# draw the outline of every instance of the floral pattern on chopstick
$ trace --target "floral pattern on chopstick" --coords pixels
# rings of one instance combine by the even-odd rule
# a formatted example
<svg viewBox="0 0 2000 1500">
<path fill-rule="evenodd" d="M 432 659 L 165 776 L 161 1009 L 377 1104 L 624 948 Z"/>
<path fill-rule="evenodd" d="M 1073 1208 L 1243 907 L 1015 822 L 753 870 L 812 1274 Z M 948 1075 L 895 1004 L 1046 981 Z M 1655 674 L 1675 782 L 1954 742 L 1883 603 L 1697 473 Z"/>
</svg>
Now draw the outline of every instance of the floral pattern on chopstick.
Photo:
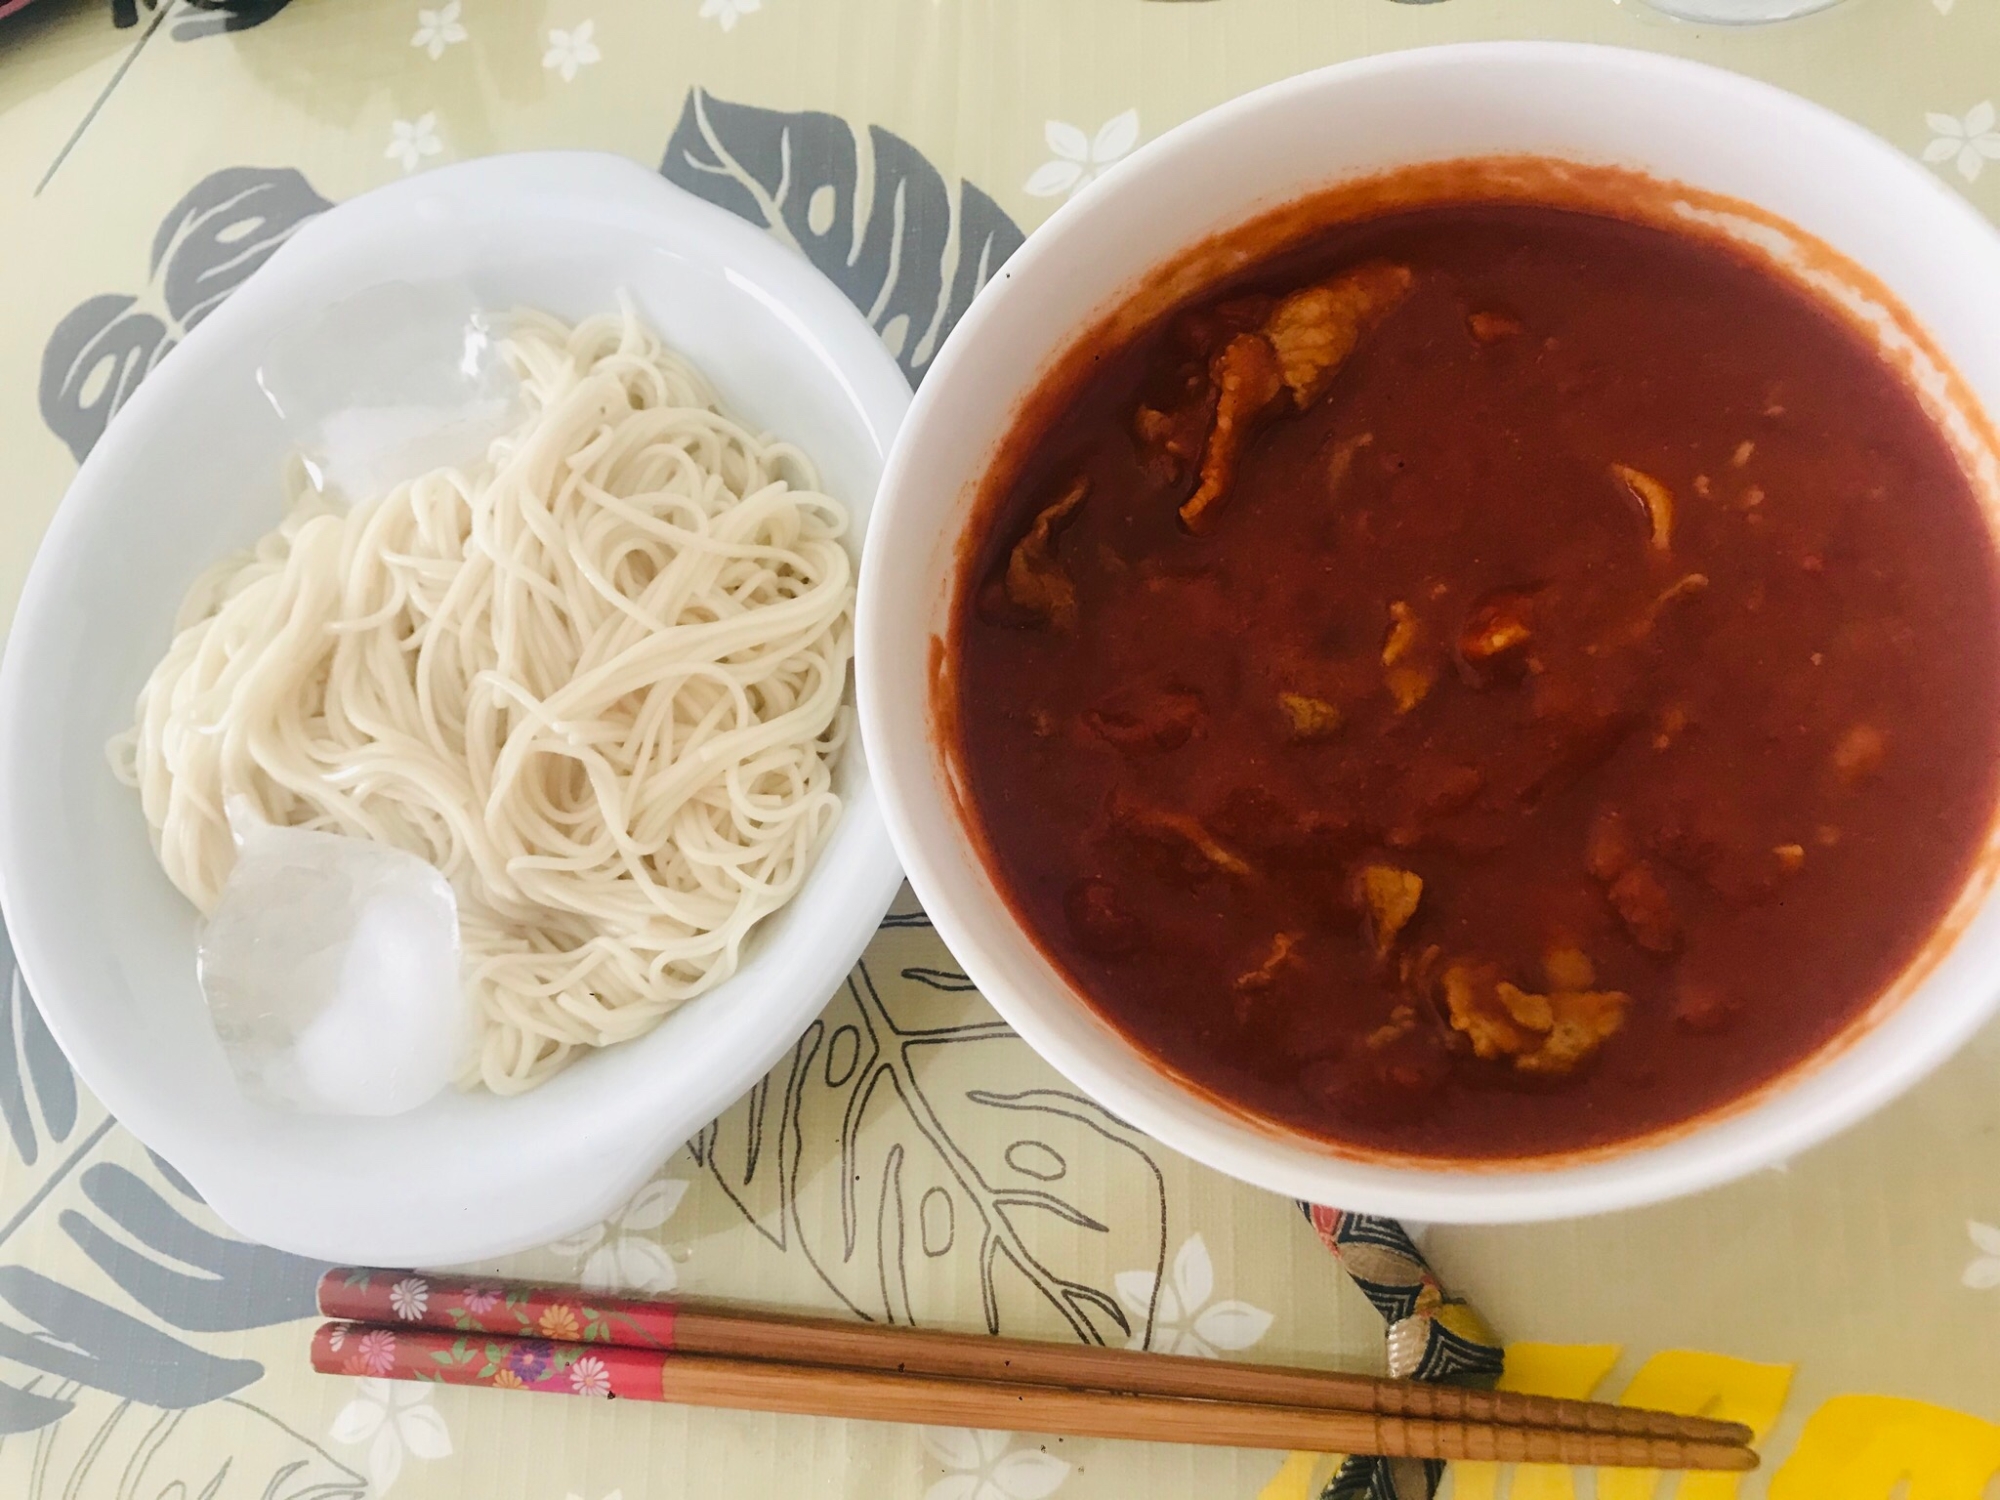
<svg viewBox="0 0 2000 1500">
<path fill-rule="evenodd" d="M 491 1339 L 426 1329 L 392 1330 L 329 1322 L 315 1333 L 312 1349 L 313 1366 L 324 1373 L 551 1392 L 562 1394 L 660 1401 L 660 1355 L 656 1351 L 609 1346 L 598 1348 L 546 1339 L 504 1337 Z"/>
<path fill-rule="evenodd" d="M 322 1277 L 317 1300 L 323 1315 L 353 1323 L 384 1325 L 380 1332 L 391 1333 L 399 1323 L 426 1321 L 434 1329 L 444 1322 L 465 1333 L 589 1345 L 610 1343 L 615 1329 L 623 1332 L 627 1341 L 662 1350 L 674 1348 L 675 1304 L 587 1297 L 575 1289 L 339 1267 Z"/>
</svg>

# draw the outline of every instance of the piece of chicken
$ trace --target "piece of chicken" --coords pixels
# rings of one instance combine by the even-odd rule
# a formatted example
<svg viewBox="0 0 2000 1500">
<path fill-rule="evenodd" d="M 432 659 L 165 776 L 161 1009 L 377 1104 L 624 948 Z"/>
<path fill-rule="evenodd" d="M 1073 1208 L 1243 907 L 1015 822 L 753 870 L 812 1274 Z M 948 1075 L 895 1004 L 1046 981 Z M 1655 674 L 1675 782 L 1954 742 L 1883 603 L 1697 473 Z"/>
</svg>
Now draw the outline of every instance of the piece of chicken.
<svg viewBox="0 0 2000 1500">
<path fill-rule="evenodd" d="M 1261 334 L 1241 334 L 1231 339 L 1211 362 L 1211 378 L 1217 392 L 1216 410 L 1203 453 L 1198 488 L 1180 508 L 1181 520 L 1192 530 L 1200 532 L 1212 521 L 1210 512 L 1232 485 L 1237 464 L 1250 435 L 1284 392 L 1281 365 L 1272 344 Z"/>
<path fill-rule="evenodd" d="M 1324 282 L 1290 294 L 1277 305 L 1263 331 L 1278 356 L 1284 383 L 1301 411 L 1319 399 L 1362 338 L 1400 304 L 1416 283 L 1408 267 L 1379 262 L 1363 265 Z"/>
<path fill-rule="evenodd" d="M 1610 473 L 1620 481 L 1642 508 L 1647 519 L 1652 548 L 1665 552 L 1671 548 L 1674 513 L 1674 500 L 1671 490 L 1661 481 L 1646 472 L 1622 463 L 1615 463 L 1610 466 Z"/>
<path fill-rule="evenodd" d="M 1210 362 L 1210 379 L 1216 395 L 1215 411 L 1202 456 L 1198 488 L 1179 509 L 1183 522 L 1198 533 L 1211 523 L 1213 510 L 1230 489 L 1242 453 L 1257 424 L 1273 414 L 1286 394 L 1294 411 L 1302 411 L 1323 396 L 1341 366 L 1362 339 L 1407 297 L 1416 279 L 1408 268 L 1376 261 L 1288 295 L 1274 307 L 1260 332 L 1235 334 Z"/>
<path fill-rule="evenodd" d="M 1075 586 L 1056 555 L 1057 537 L 1083 503 L 1089 491 L 1089 479 L 1080 477 L 1063 496 L 1042 510 L 1011 551 L 1002 582 L 1003 595 L 1015 609 L 1045 625 L 1066 633 L 1074 631 L 1079 620 Z"/>
<path fill-rule="evenodd" d="M 1252 873 L 1250 864 L 1217 839 L 1196 816 L 1142 803 L 1115 793 L 1111 811 L 1111 823 L 1128 834 L 1154 844 L 1176 857 L 1190 872 L 1215 873 L 1241 878 Z"/>
<path fill-rule="evenodd" d="M 1363 865 L 1353 876 L 1350 893 L 1355 904 L 1363 911 L 1378 959 L 1386 958 L 1400 934 L 1417 911 L 1423 893 L 1423 880 L 1413 872 L 1385 863 Z"/>
<path fill-rule="evenodd" d="M 1622 1026 L 1630 996 L 1614 991 L 1557 991 L 1546 995 L 1530 993 L 1500 978 L 1494 965 L 1457 962 L 1446 969 L 1440 982 L 1450 1024 L 1471 1042 L 1475 1055 L 1488 1061 L 1507 1057 L 1518 1072 L 1547 1076 L 1571 1072 Z"/>
<path fill-rule="evenodd" d="M 1275 934 L 1265 956 L 1258 965 L 1240 974 L 1233 982 L 1232 988 L 1240 995 L 1258 992 L 1270 989 L 1284 969 L 1296 963 L 1295 950 L 1302 934 L 1281 931 Z"/>
</svg>

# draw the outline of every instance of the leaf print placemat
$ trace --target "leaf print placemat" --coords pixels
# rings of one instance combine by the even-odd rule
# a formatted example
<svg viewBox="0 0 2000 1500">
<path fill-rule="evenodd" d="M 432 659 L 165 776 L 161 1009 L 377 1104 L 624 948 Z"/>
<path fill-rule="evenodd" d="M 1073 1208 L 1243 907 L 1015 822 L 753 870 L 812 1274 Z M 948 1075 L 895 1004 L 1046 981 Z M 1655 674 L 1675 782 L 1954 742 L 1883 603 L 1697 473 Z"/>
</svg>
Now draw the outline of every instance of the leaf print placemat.
<svg viewBox="0 0 2000 1500">
<path fill-rule="evenodd" d="M 34 546 L 74 469 L 133 388 L 295 229 L 328 206 L 402 174 L 496 150 L 579 146 L 623 152 L 795 246 L 866 313 L 913 382 L 982 285 L 1059 202 L 1170 125 L 1262 82 L 1361 53 L 1479 37 L 1572 37 L 1682 53 L 1770 79 L 1860 120 L 1990 214 L 2000 214 L 2000 3 L 1990 0 L 1852 0 L 1782 28 L 1728 32 L 1670 22 L 1639 0 L 39 0 L 0 20 L 0 194 L 12 272 L 0 292 L 0 427 L 10 480 L 0 515 L 0 613 L 11 609 Z M 0 941 L 0 1495 L 38 1500 L 357 1500 L 364 1496 L 593 1500 L 796 1494 L 872 1500 L 1126 1500 L 1167 1495 L 1312 1500 L 1334 1483 L 1334 1456 L 1206 1451 L 784 1418 L 309 1375 L 305 1365 L 316 1264 L 241 1242 L 89 1096 L 62 1059 Z M 1381 1368 L 1384 1324 L 1295 1206 L 1191 1166 L 1083 1099 L 1006 1031 L 907 897 L 787 1060 L 605 1221 L 508 1263 L 483 1268 L 591 1291 L 683 1292 L 913 1323 L 1166 1350 Z M 1684 1203 L 1564 1225 L 1417 1232 L 1443 1280 L 1509 1338 L 1506 1385 L 1731 1415 L 1766 1435 L 1762 1474 L 1679 1486 L 1678 1494 L 1803 1500 L 1976 1499 L 2000 1465 L 2000 1029 L 1879 1118 L 1779 1170 Z M 1460 1500 L 1632 1500 L 1675 1491 L 1655 1476 L 1465 1467 L 1446 1480 Z M 1393 1235 L 1358 1231 L 1342 1250 L 1412 1264 Z"/>
</svg>

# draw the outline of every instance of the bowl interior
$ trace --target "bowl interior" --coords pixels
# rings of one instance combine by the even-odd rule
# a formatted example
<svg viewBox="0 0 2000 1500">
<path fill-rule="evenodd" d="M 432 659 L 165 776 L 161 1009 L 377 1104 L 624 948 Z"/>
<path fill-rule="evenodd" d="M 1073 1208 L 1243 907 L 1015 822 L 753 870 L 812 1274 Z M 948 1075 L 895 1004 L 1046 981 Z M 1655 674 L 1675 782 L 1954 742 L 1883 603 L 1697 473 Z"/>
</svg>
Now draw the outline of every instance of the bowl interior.
<svg viewBox="0 0 2000 1500">
<path fill-rule="evenodd" d="M 167 642 L 178 601 L 200 569 L 276 524 L 288 436 L 253 381 L 273 337 L 355 292 L 387 282 L 464 279 L 485 307 L 534 306 L 571 320 L 614 309 L 622 291 L 665 339 L 709 374 L 729 410 L 804 447 L 856 518 L 856 548 L 909 389 L 866 322 L 804 261 L 742 222 L 618 158 L 569 154 L 491 159 L 444 170 L 356 199 L 306 227 L 149 377 L 88 459 L 39 553 L 9 643 L 0 692 L 0 877 L 21 966 L 53 1030 L 86 1081 L 129 1128 L 178 1166 L 233 1226 L 256 1239 L 324 1258 L 391 1264 L 461 1261 L 543 1241 L 607 1211 L 672 1149 L 753 1083 L 818 1011 L 863 947 L 899 881 L 858 741 L 835 777 L 848 807 L 800 896 L 757 933 L 742 972 L 638 1041 L 590 1057 L 524 1097 L 448 1093 L 412 1115 L 380 1120 L 301 1116 L 251 1105 L 235 1089 L 194 979 L 195 915 L 156 866 L 135 795 L 111 776 L 103 750 Z"/>
<path fill-rule="evenodd" d="M 1353 1209 L 1450 1222 L 1542 1218 L 1613 1208 L 1690 1191 L 1780 1159 L 1859 1117 L 1939 1063 L 1991 1011 L 2000 914 L 1985 898 L 2000 852 L 1992 839 L 1933 950 L 1848 1035 L 1764 1094 L 1674 1136 L 1590 1156 L 1462 1166 L 1386 1161 L 1300 1137 L 1178 1085 L 1091 1011 L 1016 924 L 966 837 L 961 798 L 932 720 L 930 641 L 945 636 L 956 560 L 978 486 L 1024 397 L 1082 333 L 1145 287 L 1150 298 L 1171 281 L 1161 269 L 1199 243 L 1312 193 L 1417 164 L 1520 155 L 1630 170 L 1764 212 L 1712 225 L 1847 299 L 1913 373 L 1977 478 L 1992 519 L 1999 515 L 1988 412 L 2000 411 L 2000 237 L 1920 166 L 1848 122 L 1769 86 L 1677 60 L 1605 48 L 1529 43 L 1434 48 L 1346 64 L 1250 94 L 1162 137 L 1064 208 L 1025 247 L 962 321 L 925 382 L 883 485 L 881 542 L 865 563 L 859 658 L 864 732 L 888 795 L 888 822 L 913 883 L 947 942 L 1008 1021 L 1080 1086 L 1155 1136 L 1206 1163 L 1277 1191 Z M 1929 336 L 1911 343 L 1867 285 L 1872 275 Z M 889 578 L 935 580 L 924 590 L 884 588 Z M 1768 216 L 1804 231 L 1788 237 Z"/>
</svg>

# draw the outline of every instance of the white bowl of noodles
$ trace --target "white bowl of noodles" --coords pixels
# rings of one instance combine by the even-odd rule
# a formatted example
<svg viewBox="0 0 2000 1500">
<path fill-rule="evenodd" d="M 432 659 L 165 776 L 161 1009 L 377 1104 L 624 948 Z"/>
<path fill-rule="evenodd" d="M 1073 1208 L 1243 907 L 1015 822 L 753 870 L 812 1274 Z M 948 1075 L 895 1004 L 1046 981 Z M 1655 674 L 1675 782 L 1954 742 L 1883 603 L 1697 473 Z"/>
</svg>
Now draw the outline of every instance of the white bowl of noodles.
<svg viewBox="0 0 2000 1500">
<path fill-rule="evenodd" d="M 235 1230 L 263 1242 L 324 1259 L 395 1265 L 473 1261 L 544 1242 L 609 1212 L 684 1140 L 751 1086 L 789 1047 L 856 960 L 900 879 L 857 739 L 850 735 L 833 766 L 840 809 L 794 897 L 750 932 L 737 971 L 639 1037 L 587 1054 L 524 1094 L 450 1090 L 413 1113 L 377 1118 L 302 1113 L 254 1104 L 236 1086 L 196 979 L 197 912 L 161 871 L 136 794 L 112 775 L 103 747 L 132 722 L 134 697 L 166 650 L 183 596 L 203 570 L 276 526 L 291 439 L 255 380 L 275 338 L 369 288 L 401 281 L 462 280 L 488 308 L 532 307 L 569 322 L 616 310 L 624 292 L 641 318 L 710 379 L 726 412 L 805 451 L 853 521 L 844 545 L 854 552 L 909 389 L 864 319 L 802 259 L 751 227 L 624 160 L 581 153 L 498 157 L 437 171 L 352 200 L 305 227 L 149 376 L 97 444 L 56 515 L 29 577 L 0 668 L 0 891 L 21 970 L 52 1030 L 85 1081 L 128 1128 L 182 1171 Z"/>
</svg>

